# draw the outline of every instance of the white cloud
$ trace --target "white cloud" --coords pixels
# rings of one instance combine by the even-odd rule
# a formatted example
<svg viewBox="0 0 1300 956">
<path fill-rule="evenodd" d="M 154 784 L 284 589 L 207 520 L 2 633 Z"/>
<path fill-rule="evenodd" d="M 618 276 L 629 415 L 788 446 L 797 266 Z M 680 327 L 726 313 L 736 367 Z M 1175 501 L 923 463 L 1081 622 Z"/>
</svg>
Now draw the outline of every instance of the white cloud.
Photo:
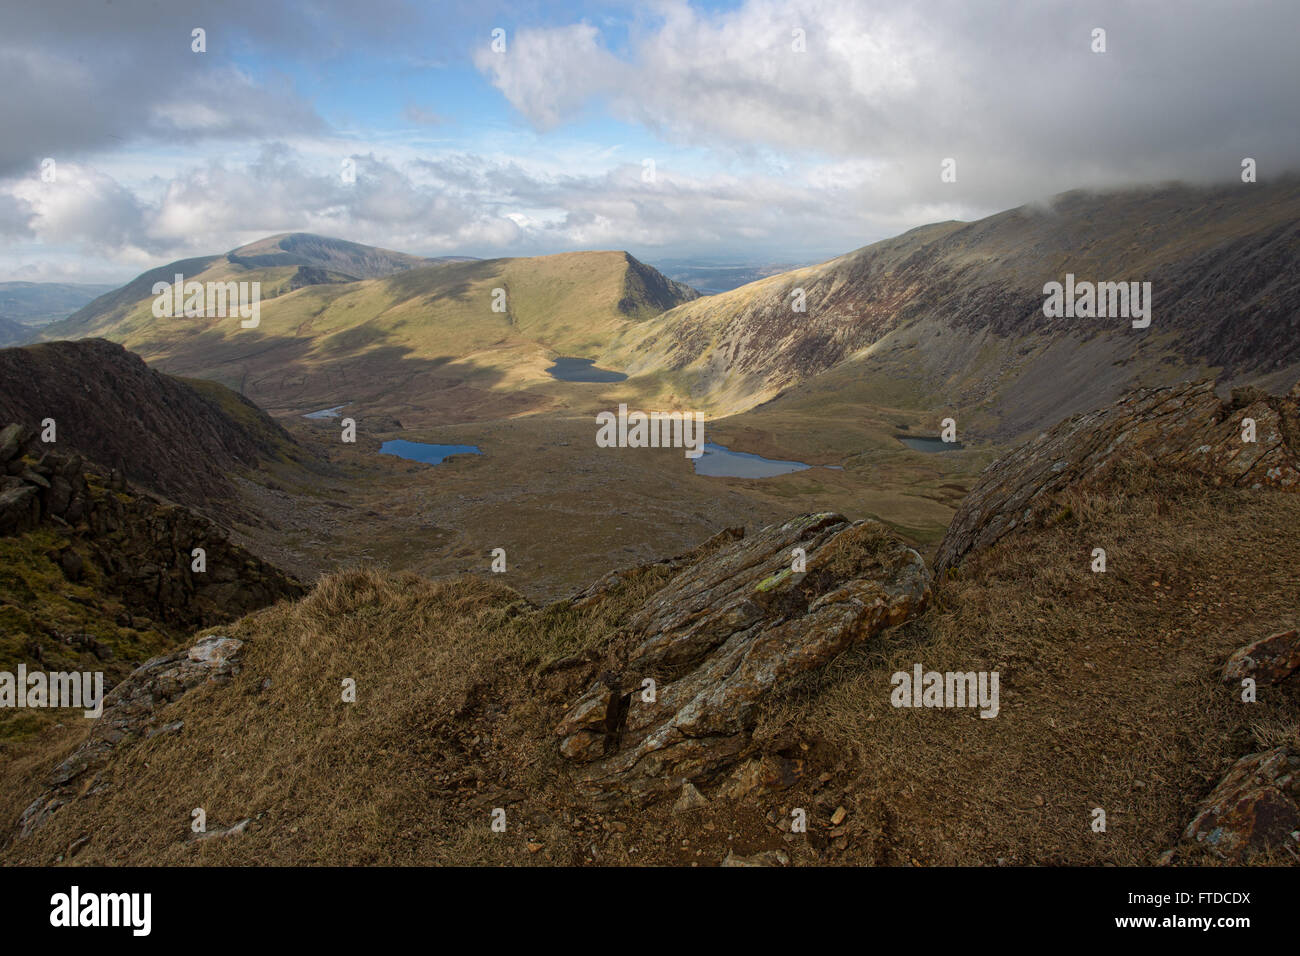
<svg viewBox="0 0 1300 956">
<path fill-rule="evenodd" d="M 1064 189 L 1142 181 L 1228 179 L 1242 155 L 1266 154 L 1275 173 L 1300 165 L 1300 130 L 1293 92 L 1300 86 L 1300 61 L 1290 47 L 1300 25 L 1300 6 L 1278 0 L 1249 6 L 1157 0 L 1137 5 L 1105 0 L 1082 9 L 1064 0 L 1033 3 L 896 2 L 867 4 L 845 0 L 747 0 L 735 9 L 707 13 L 676 0 L 655 6 L 617 57 L 586 24 L 530 31 L 507 54 L 476 58 L 481 69 L 514 107 L 540 129 L 553 129 L 594 102 L 607 103 L 611 114 L 656 131 L 675 143 L 745 154 L 765 147 L 785 156 L 868 161 L 905 189 L 886 188 L 884 199 L 904 195 L 917 203 L 961 203 L 993 210 Z M 958 159 L 958 183 L 941 186 L 937 169 L 945 156 Z M 1101 23 L 1108 29 L 1108 52 L 1091 52 L 1091 30 Z M 793 49 L 793 30 L 804 30 L 805 53 Z"/>
</svg>

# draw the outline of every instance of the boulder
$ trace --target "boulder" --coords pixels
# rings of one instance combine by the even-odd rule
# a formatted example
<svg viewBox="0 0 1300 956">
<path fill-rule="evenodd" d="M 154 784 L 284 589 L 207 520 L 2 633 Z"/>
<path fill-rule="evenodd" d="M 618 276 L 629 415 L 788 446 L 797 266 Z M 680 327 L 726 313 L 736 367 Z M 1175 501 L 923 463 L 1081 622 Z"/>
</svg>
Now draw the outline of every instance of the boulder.
<svg viewBox="0 0 1300 956">
<path fill-rule="evenodd" d="M 25 483 L 17 487 L 12 487 L 0 492 L 0 534 L 18 534 L 34 529 L 39 523 L 40 515 L 39 488 Z"/>
<path fill-rule="evenodd" d="M 1224 683 L 1239 684 L 1243 678 L 1251 677 L 1260 685 L 1275 684 L 1287 678 L 1300 667 L 1300 630 L 1292 629 L 1260 639 L 1234 652 L 1223 669 L 1222 678 Z"/>
<path fill-rule="evenodd" d="M 32 436 L 31 430 L 22 424 L 14 423 L 5 426 L 0 432 L 0 463 L 6 463 L 18 456 L 23 447 Z"/>
<path fill-rule="evenodd" d="M 929 595 L 930 575 L 919 555 L 876 522 L 850 522 L 836 514 L 807 515 L 726 544 L 702 561 L 681 571 L 631 615 L 626 635 L 637 642 L 625 659 L 612 659 L 602 674 L 570 707 L 558 726 L 561 754 L 580 765 L 579 781 L 603 799 L 645 802 L 681 789 L 686 782 L 709 780 L 740 758 L 748 747 L 758 704 L 783 681 L 821 667 L 851 645 L 867 640 L 921 612 Z M 804 549 L 804 571 L 793 571 L 795 547 Z M 647 679 L 655 681 L 653 699 L 649 699 Z"/>
<path fill-rule="evenodd" d="M 1211 793 L 1185 831 L 1183 841 L 1207 848 L 1217 856 L 1234 864 L 1248 863 L 1260 854 L 1285 845 L 1300 849 L 1300 746 L 1281 746 L 1240 759 Z"/>
</svg>

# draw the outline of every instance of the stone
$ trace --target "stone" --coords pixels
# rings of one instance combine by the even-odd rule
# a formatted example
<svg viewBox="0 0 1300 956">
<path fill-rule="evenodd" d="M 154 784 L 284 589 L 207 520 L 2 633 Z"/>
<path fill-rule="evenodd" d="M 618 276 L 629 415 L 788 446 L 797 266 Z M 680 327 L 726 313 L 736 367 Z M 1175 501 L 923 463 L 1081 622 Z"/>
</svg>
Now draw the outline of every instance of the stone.
<svg viewBox="0 0 1300 956">
<path fill-rule="evenodd" d="M 23 447 L 32 436 L 31 430 L 22 424 L 14 423 L 5 426 L 0 432 L 0 463 L 6 463 L 15 458 L 21 451 Z"/>
<path fill-rule="evenodd" d="M 7 489 L 0 493 L 0 534 L 20 534 L 33 529 L 39 524 L 40 518 L 39 490 L 30 484 L 24 484 L 20 487 Z"/>
<path fill-rule="evenodd" d="M 62 517 L 66 512 L 71 501 L 73 489 L 71 483 L 61 475 L 55 475 L 50 482 L 50 488 L 46 496 L 46 509 L 48 513 Z"/>
<path fill-rule="evenodd" d="M 580 781 L 602 799 L 644 803 L 680 789 L 684 782 L 708 781 L 740 759 L 748 747 L 758 704 L 777 686 L 799 674 L 822 667 L 840 652 L 920 613 L 929 595 L 930 575 L 921 557 L 876 522 L 851 522 L 836 514 L 813 514 L 766 528 L 752 536 L 722 542 L 713 552 L 681 570 L 629 617 L 627 631 L 638 643 L 625 659 L 614 659 L 601 677 L 573 702 L 557 726 L 561 753 L 581 766 Z M 806 552 L 806 572 L 797 575 L 790 569 L 796 546 Z M 655 699 L 648 702 L 639 690 L 647 677 L 656 681 Z"/>
<path fill-rule="evenodd" d="M 89 775 L 103 768 L 118 748 L 160 734 L 179 732 L 184 724 L 180 721 L 166 722 L 161 719 L 166 706 L 206 681 L 223 682 L 237 672 L 243 641 L 214 634 L 191 646 L 148 660 L 104 696 L 101 714 L 86 740 L 49 775 L 46 791 L 23 811 L 18 823 L 18 838 L 25 838 L 41 826 L 60 808 L 80 797 L 85 789 L 82 785 Z M 249 821 L 245 820 L 224 832 L 243 832 Z"/>
<path fill-rule="evenodd" d="M 59 565 L 66 578 L 72 582 L 80 581 L 84 573 L 85 563 L 81 555 L 76 551 L 70 548 L 62 552 L 59 556 Z"/>
<path fill-rule="evenodd" d="M 1184 832 L 1183 842 L 1204 846 L 1217 856 L 1234 864 L 1248 863 L 1261 854 L 1284 845 L 1300 850 L 1296 834 L 1300 831 L 1300 746 L 1281 746 L 1244 757 L 1235 764 L 1210 794 Z"/>
<path fill-rule="evenodd" d="M 200 833 L 190 833 L 187 838 L 194 841 L 201 841 L 242 835 L 247 832 L 252 822 L 252 818 L 246 818 L 229 827 L 217 827 L 208 829 Z"/>
<path fill-rule="evenodd" d="M 729 851 L 725 859 L 721 862 L 720 867 L 783 867 L 789 865 L 789 858 L 782 850 L 772 850 L 762 851 L 747 857 L 738 856 L 733 849 Z"/>
<path fill-rule="evenodd" d="M 674 806 L 674 810 L 678 812 L 687 812 L 705 807 L 708 801 L 690 781 L 683 783 L 681 794 Z"/>
<path fill-rule="evenodd" d="M 1228 660 L 1221 675 L 1224 683 L 1236 685 L 1249 676 L 1261 685 L 1275 684 L 1287 678 L 1300 667 L 1300 630 L 1292 629 L 1260 639 L 1237 650 Z"/>
</svg>

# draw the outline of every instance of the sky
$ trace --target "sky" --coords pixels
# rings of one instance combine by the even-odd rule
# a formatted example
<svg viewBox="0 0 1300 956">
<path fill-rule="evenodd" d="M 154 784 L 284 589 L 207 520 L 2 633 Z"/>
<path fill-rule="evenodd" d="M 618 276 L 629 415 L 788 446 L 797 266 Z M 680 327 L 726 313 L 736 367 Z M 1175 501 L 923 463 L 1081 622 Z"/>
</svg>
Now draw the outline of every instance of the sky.
<svg viewBox="0 0 1300 956">
<path fill-rule="evenodd" d="M 177 258 L 218 253 L 276 232 L 307 231 L 424 255 L 521 256 L 585 249 L 625 249 L 642 259 L 760 264 L 818 262 L 931 221 L 973 219 L 1070 189 L 1238 179 L 1243 158 L 1255 158 L 1261 181 L 1300 168 L 1300 4 L 1290 0 L 1138 0 L 1129 3 L 1050 0 L 787 0 L 590 2 L 342 0 L 0 0 L 0 280 L 118 282 Z"/>
</svg>

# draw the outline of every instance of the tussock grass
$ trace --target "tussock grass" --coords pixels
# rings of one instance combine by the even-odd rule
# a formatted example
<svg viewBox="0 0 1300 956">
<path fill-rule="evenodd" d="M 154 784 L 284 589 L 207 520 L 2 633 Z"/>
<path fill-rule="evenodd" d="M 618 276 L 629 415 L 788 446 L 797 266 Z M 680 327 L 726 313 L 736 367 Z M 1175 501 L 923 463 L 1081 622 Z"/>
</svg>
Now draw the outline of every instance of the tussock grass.
<svg viewBox="0 0 1300 956">
<path fill-rule="evenodd" d="M 783 686 L 761 707 L 754 752 L 786 756 L 803 771 L 790 790 L 727 797 L 718 782 L 702 784 L 709 806 L 689 814 L 675 813 L 670 800 L 643 810 L 601 810 L 589 803 L 556 747 L 555 722 L 611 651 L 633 639 L 623 628 L 629 614 L 677 572 L 665 564 L 622 573 L 599 600 L 534 607 L 487 574 L 433 581 L 366 568 L 326 575 L 307 598 L 262 610 L 219 632 L 245 640 L 242 670 L 228 687 L 198 687 L 166 712 L 185 727 L 124 748 L 105 774 L 106 787 L 63 808 L 36 835 L 0 850 L 5 862 L 49 864 L 89 834 L 75 864 L 441 864 L 718 863 L 727 854 L 781 847 L 798 863 L 899 864 L 1148 864 L 1175 843 L 1197 805 L 1238 757 L 1294 738 L 1300 711 L 1300 685 L 1262 688 L 1258 704 L 1244 704 L 1216 679 L 1226 657 L 1241 644 L 1296 622 L 1299 495 L 1217 488 L 1137 464 L 1060 497 L 1051 526 L 1009 537 L 938 584 L 929 610 L 909 624 L 841 655 L 823 671 Z M 890 706 L 891 674 L 920 662 L 926 670 L 997 670 L 1001 676 L 1000 716 L 982 721 L 977 710 L 897 709 Z M 11 823 L 39 790 L 39 778 L 86 733 L 79 725 L 50 735 L 6 764 L 0 816 Z M 210 831 L 251 818 L 245 834 L 194 841 L 188 827 L 194 807 L 205 808 Z M 808 810 L 810 833 L 790 840 L 777 825 L 796 806 Z M 1107 550 L 1107 573 L 1090 571 L 1093 547 Z M 490 831 L 491 811 L 506 809 L 507 832 Z M 1106 810 L 1107 833 L 1089 829 L 1095 807 Z M 343 679 L 356 681 L 357 702 L 341 702 Z M 830 823 L 839 805 L 848 811 L 845 823 Z"/>
<path fill-rule="evenodd" d="M 1224 661 L 1238 646 L 1294 623 L 1300 613 L 1300 585 L 1293 571 L 1299 554 L 1300 499 L 1293 495 L 1210 488 L 1194 479 L 1128 463 L 1104 486 L 1079 488 L 1062 497 L 1053 528 L 1009 537 L 940 584 L 929 612 L 874 645 L 853 649 L 820 675 L 789 687 L 763 713 L 761 734 L 776 738 L 784 728 L 799 728 L 819 741 L 838 773 L 833 785 L 860 826 L 850 858 L 863 862 L 951 864 L 1150 864 L 1176 840 L 1200 801 L 1240 756 L 1295 739 L 1300 693 L 1295 681 L 1261 690 L 1259 703 L 1245 704 L 1216 678 Z M 981 720 L 977 710 L 894 709 L 889 702 L 892 674 L 920 662 L 927 671 L 999 671 L 1001 713 Z M 1107 833 L 1091 832 L 1091 812 L 1097 806 L 1107 811 Z M 1107 550 L 1107 573 L 1091 572 L 1093 547 Z"/>
</svg>

